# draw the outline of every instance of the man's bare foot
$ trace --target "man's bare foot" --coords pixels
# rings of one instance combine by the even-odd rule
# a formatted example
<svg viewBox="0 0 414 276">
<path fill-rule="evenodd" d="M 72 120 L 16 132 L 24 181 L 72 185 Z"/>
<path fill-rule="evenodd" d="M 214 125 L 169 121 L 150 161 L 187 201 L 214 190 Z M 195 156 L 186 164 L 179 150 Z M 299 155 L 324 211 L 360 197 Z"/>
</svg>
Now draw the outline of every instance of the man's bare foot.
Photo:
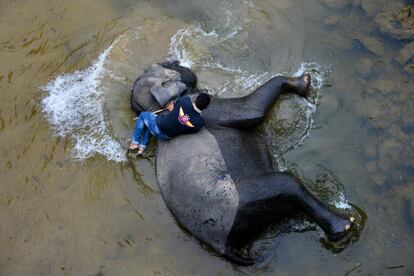
<svg viewBox="0 0 414 276">
<path fill-rule="evenodd" d="M 139 145 L 137 144 L 131 143 L 128 148 L 128 151 L 135 151 L 139 149 Z"/>
<path fill-rule="evenodd" d="M 144 155 L 146 149 L 142 147 L 139 147 L 137 154 L 138 155 Z"/>
<path fill-rule="evenodd" d="M 311 77 L 309 73 L 305 73 L 303 76 L 303 80 L 304 80 L 306 87 L 305 86 L 306 91 L 310 86 L 311 82 Z"/>
<path fill-rule="evenodd" d="M 143 156 L 145 152 L 146 149 L 145 148 L 140 146 L 137 144 L 135 144 L 131 143 L 128 148 L 127 151 L 128 156 L 132 157 Z"/>
<path fill-rule="evenodd" d="M 309 73 L 304 73 L 302 76 L 303 81 L 303 85 L 299 88 L 301 91 L 300 95 L 306 99 L 308 97 L 311 84 L 311 77 Z"/>
</svg>

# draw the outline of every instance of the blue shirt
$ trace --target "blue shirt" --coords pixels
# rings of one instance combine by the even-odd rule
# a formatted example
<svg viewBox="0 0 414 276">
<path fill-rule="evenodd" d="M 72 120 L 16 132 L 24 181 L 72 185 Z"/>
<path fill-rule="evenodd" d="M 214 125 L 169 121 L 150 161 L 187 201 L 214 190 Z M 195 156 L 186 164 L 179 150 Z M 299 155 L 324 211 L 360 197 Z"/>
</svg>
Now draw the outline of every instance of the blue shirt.
<svg viewBox="0 0 414 276">
<path fill-rule="evenodd" d="M 163 114 L 157 117 L 156 120 L 157 125 L 161 132 L 162 132 L 171 138 L 182 134 L 195 133 L 199 131 L 204 125 L 204 120 L 201 116 L 201 114 L 194 109 L 193 104 L 189 96 L 185 96 L 180 98 L 175 102 L 173 110 L 167 114 Z"/>
</svg>

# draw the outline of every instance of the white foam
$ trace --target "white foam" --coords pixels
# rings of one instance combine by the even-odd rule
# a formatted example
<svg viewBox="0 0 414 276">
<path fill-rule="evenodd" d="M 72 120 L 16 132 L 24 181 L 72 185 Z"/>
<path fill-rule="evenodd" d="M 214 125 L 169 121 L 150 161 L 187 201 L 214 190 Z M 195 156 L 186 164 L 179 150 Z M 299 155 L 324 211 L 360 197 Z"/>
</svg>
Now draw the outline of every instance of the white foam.
<svg viewBox="0 0 414 276">
<path fill-rule="evenodd" d="M 345 197 L 345 194 L 342 192 L 341 192 L 338 199 L 333 201 L 332 203 L 336 208 L 341 209 L 352 209 L 352 206 L 350 205 Z"/>
<path fill-rule="evenodd" d="M 194 59 L 193 55 L 190 50 L 187 50 L 187 45 L 191 44 L 191 41 L 203 39 L 213 37 L 219 37 L 215 31 L 209 32 L 204 31 L 200 25 L 196 26 L 192 25 L 188 27 L 181 29 L 171 38 L 170 43 L 170 59 L 179 60 L 181 65 L 191 68 L 194 62 L 193 59 Z"/>
<path fill-rule="evenodd" d="M 105 120 L 105 114 L 103 109 L 101 80 L 106 71 L 105 66 L 105 62 L 113 46 L 119 40 L 116 40 L 108 47 L 90 67 L 82 71 L 77 71 L 73 73 L 61 75 L 52 80 L 42 87 L 42 90 L 49 94 L 42 101 L 42 108 L 57 135 L 62 136 L 68 136 L 72 138 L 75 144 L 72 154 L 74 158 L 83 159 L 90 157 L 98 153 L 104 155 L 108 160 L 112 160 L 117 162 L 126 161 L 123 146 L 110 135 L 108 125 Z"/>
</svg>

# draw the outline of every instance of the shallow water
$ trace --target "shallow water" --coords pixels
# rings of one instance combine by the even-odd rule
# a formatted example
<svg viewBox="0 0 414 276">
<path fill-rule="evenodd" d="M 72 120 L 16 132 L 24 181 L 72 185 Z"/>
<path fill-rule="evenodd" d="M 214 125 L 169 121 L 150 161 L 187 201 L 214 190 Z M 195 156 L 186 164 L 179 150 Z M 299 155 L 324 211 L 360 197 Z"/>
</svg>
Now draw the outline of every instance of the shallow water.
<svg viewBox="0 0 414 276">
<path fill-rule="evenodd" d="M 414 99 L 413 75 L 393 59 L 406 44 L 379 31 L 374 19 L 380 12 L 401 8 L 405 1 L 344 1 L 335 0 L 289 1 L 168 1 L 44 1 L 6 1 L 0 1 L 0 155 L 0 220 L 0 275 L 96 275 L 145 275 L 162 274 L 173 275 L 304 274 L 317 275 L 348 274 L 386 274 L 409 275 L 414 272 L 411 254 L 414 243 L 414 116 L 412 106 Z M 176 57 L 199 75 L 199 85 L 213 94 L 229 97 L 244 95 L 274 75 L 281 73 L 295 74 L 303 67 L 310 71 L 318 88 L 313 97 L 316 104 L 308 105 L 294 97 L 283 97 L 260 130 L 269 142 L 277 167 L 293 171 L 305 181 L 310 189 L 327 203 L 337 207 L 349 207 L 348 202 L 362 209 L 367 217 L 360 239 L 338 254 L 330 252 L 319 241 L 321 234 L 312 223 L 291 220 L 289 229 L 276 237 L 277 231 L 271 229 L 253 246 L 257 252 L 269 252 L 265 262 L 255 267 L 241 268 L 233 265 L 204 248 L 178 226 L 166 207 L 156 186 L 153 157 L 130 163 L 122 153 L 133 124 L 133 115 L 128 106 L 128 96 L 133 81 L 148 64 Z"/>
</svg>

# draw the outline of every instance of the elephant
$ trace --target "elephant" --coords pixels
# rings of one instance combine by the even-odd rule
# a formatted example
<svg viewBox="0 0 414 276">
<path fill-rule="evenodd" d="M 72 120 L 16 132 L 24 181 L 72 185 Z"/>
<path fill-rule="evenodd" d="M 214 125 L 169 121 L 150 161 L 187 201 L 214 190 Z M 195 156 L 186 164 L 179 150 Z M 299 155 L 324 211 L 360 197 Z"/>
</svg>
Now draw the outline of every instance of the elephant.
<svg viewBox="0 0 414 276">
<path fill-rule="evenodd" d="M 272 106 L 281 94 L 293 93 L 306 98 L 308 91 L 311 87 L 309 73 L 299 77 L 275 76 L 247 96 L 236 98 L 228 98 L 212 97 L 210 104 L 202 114 L 206 125 L 199 133 L 182 135 L 166 141 L 158 141 L 156 153 L 156 173 L 158 185 L 168 208 L 179 223 L 199 240 L 232 262 L 239 265 L 252 265 L 260 261 L 246 254 L 243 248 L 270 225 L 290 217 L 298 213 L 304 213 L 323 230 L 329 241 L 338 241 L 348 235 L 354 224 L 354 217 L 342 215 L 328 207 L 309 192 L 298 178 L 289 173 L 275 171 L 269 149 L 265 139 L 254 129 L 264 121 Z M 200 92 L 196 87 L 197 77 L 190 69 L 180 65 L 178 61 L 167 61 L 152 66 L 134 82 L 130 100 L 132 109 L 138 114 L 143 111 L 154 111 L 161 108 L 149 91 L 152 86 L 161 84 L 156 78 L 171 74 L 170 70 L 179 73 L 178 79 L 188 87 L 182 94 L 193 96 Z M 159 74 L 153 74 L 156 68 L 162 68 L 166 72 Z"/>
</svg>

